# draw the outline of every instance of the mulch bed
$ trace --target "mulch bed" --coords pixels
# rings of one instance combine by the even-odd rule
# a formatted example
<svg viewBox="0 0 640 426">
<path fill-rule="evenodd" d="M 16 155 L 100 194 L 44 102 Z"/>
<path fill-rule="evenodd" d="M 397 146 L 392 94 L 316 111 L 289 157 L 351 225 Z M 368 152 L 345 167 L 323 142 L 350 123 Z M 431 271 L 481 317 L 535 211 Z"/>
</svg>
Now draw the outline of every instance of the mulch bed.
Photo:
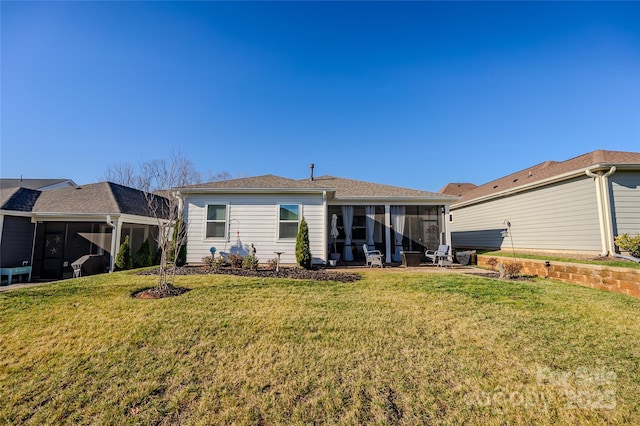
<svg viewBox="0 0 640 426">
<path fill-rule="evenodd" d="M 187 292 L 191 290 L 184 287 L 176 287 L 171 284 L 167 284 L 167 287 L 163 289 L 159 289 L 156 287 L 145 289 L 138 291 L 134 292 L 132 295 L 133 298 L 144 299 L 158 299 L 178 296 Z"/>
<path fill-rule="evenodd" d="M 308 280 L 327 281 L 335 281 L 345 283 L 355 282 L 362 278 L 359 274 L 316 269 L 308 270 L 301 268 L 281 267 L 278 272 L 272 269 L 262 269 L 254 270 L 226 267 L 215 270 L 207 266 L 185 266 L 176 268 L 175 275 L 199 275 L 220 274 L 249 277 L 278 278 L 304 279 Z M 152 269 L 140 272 L 141 275 L 157 275 L 160 269 Z M 172 270 L 167 275 L 173 275 Z"/>
</svg>

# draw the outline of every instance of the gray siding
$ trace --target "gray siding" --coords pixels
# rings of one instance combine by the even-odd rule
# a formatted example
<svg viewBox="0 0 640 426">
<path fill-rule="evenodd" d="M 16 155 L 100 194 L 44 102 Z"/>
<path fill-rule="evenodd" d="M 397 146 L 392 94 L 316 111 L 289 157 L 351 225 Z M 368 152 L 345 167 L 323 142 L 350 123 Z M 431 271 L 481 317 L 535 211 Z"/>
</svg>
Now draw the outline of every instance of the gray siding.
<svg viewBox="0 0 640 426">
<path fill-rule="evenodd" d="M 628 233 L 635 234 L 640 233 L 640 172 L 615 172 L 609 179 L 610 190 L 614 222 L 614 234 L 617 235 Z"/>
<path fill-rule="evenodd" d="M 452 207 L 452 243 L 454 247 L 511 249 L 511 238 L 502 238 L 500 232 L 505 228 L 504 221 L 508 220 L 511 224 L 511 235 L 515 249 L 549 250 L 599 251 L 601 246 L 595 184 L 593 180 L 585 177 L 563 182 L 483 203 L 461 208 Z"/>
<path fill-rule="evenodd" d="M 281 204 L 302 204 L 302 213 L 308 225 L 311 250 L 315 263 L 325 261 L 326 235 L 325 209 L 321 195 L 274 195 L 266 194 L 232 195 L 195 195 L 187 197 L 185 201 L 188 238 L 187 261 L 191 263 L 197 263 L 210 254 L 209 250 L 213 245 L 218 252 L 236 252 L 238 248 L 238 230 L 240 243 L 240 253 L 247 254 L 250 244 L 255 244 L 257 258 L 263 263 L 275 257 L 274 251 L 284 252 L 280 260 L 284 263 L 295 263 L 295 239 L 277 240 L 278 215 L 277 206 Z M 207 204 L 228 204 L 228 238 L 216 239 L 205 239 L 205 218 Z"/>
<path fill-rule="evenodd" d="M 0 263 L 1 267 L 10 267 L 21 266 L 23 261 L 27 261 L 31 262 L 32 249 L 33 241 L 34 225 L 28 217 L 5 216 L 2 229 L 2 233 L 0 247 Z"/>
</svg>

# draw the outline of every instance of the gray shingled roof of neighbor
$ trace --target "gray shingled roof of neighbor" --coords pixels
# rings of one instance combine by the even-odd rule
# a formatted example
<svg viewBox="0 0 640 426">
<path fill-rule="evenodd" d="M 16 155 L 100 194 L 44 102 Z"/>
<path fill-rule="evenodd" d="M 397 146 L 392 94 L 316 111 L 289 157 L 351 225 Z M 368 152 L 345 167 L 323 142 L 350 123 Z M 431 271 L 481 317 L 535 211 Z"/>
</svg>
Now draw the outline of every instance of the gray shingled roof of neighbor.
<svg viewBox="0 0 640 426">
<path fill-rule="evenodd" d="M 213 182 L 178 188 L 185 193 L 200 192 L 206 193 L 213 192 L 230 192 L 239 191 L 246 192 L 257 191 L 282 192 L 289 191 L 334 192 L 335 198 L 355 198 L 359 197 L 380 198 L 429 198 L 446 199 L 447 195 L 425 191 L 380 184 L 330 176 L 323 176 L 297 180 L 271 175 L 267 175 Z M 453 201 L 458 197 L 448 197 Z"/>
<path fill-rule="evenodd" d="M 139 190 L 108 182 L 102 182 L 94 184 L 84 185 L 74 188 L 65 188 L 43 191 L 35 204 L 33 211 L 37 213 L 84 214 L 125 214 L 143 216 L 152 216 L 144 192 Z M 159 201 L 163 198 L 156 196 Z"/>
<path fill-rule="evenodd" d="M 597 150 L 562 162 L 552 161 L 547 161 L 519 171 L 479 186 L 463 193 L 461 199 L 452 205 L 460 204 L 502 193 L 509 190 L 516 190 L 521 187 L 526 187 L 537 182 L 541 183 L 548 180 L 565 175 L 576 174 L 595 167 L 606 167 L 614 165 L 618 167 L 627 166 L 640 169 L 640 152 L 609 151 L 605 150 Z"/>
<path fill-rule="evenodd" d="M 0 210 L 6 210 L 22 212 L 31 212 L 39 195 L 40 195 L 41 191 L 25 188 L 0 188 Z"/>
<path fill-rule="evenodd" d="M 43 188 L 54 185 L 66 182 L 70 182 L 75 184 L 72 180 L 68 179 L 30 179 L 8 178 L 2 178 L 0 181 L 0 188 L 4 189 L 9 188 L 24 188 L 37 190 Z"/>
</svg>

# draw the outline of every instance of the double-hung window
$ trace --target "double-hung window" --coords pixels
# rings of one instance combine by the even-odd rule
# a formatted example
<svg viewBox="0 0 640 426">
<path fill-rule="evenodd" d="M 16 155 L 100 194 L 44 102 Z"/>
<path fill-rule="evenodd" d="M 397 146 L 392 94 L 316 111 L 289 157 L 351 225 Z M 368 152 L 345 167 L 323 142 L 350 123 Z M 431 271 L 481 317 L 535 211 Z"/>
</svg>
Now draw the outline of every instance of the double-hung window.
<svg viewBox="0 0 640 426">
<path fill-rule="evenodd" d="M 279 205 L 278 214 L 278 239 L 294 239 L 297 237 L 300 214 L 300 206 L 291 204 L 283 204 Z"/>
<path fill-rule="evenodd" d="M 206 216 L 206 227 L 205 238 L 224 238 L 226 233 L 227 225 L 227 205 L 207 205 Z"/>
</svg>

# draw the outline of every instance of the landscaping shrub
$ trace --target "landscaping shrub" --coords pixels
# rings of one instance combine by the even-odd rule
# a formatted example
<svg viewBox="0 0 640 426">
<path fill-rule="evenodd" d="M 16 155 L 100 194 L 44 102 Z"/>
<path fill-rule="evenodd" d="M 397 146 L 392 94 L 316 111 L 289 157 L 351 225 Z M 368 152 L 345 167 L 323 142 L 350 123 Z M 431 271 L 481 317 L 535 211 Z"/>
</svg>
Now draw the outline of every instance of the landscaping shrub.
<svg viewBox="0 0 640 426">
<path fill-rule="evenodd" d="M 296 258 L 298 265 L 306 269 L 310 269 L 312 264 L 312 255 L 310 249 L 309 239 L 308 226 L 303 216 L 302 217 L 299 230 L 297 235 L 296 242 Z"/>
<path fill-rule="evenodd" d="M 250 255 L 245 257 L 242 261 L 242 268 L 244 269 L 253 270 L 257 270 L 258 266 L 258 258 L 255 256 Z"/>
<path fill-rule="evenodd" d="M 218 270 L 224 266 L 226 262 L 225 258 L 221 256 L 217 257 L 213 257 L 215 258 L 211 261 L 211 266 L 213 270 L 217 271 Z"/>
<path fill-rule="evenodd" d="M 115 263 L 116 267 L 120 270 L 127 270 L 132 268 L 132 260 L 131 251 L 128 234 L 121 245 L 117 254 Z"/>
<path fill-rule="evenodd" d="M 278 264 L 278 260 L 275 258 L 271 258 L 267 263 L 269 269 L 274 270 L 276 269 Z"/>
<path fill-rule="evenodd" d="M 635 236 L 632 236 L 628 233 L 624 233 L 626 234 L 618 235 L 615 239 L 615 244 L 621 249 L 629 252 L 633 257 L 640 258 L 640 234 L 636 234 Z"/>
<path fill-rule="evenodd" d="M 147 238 L 140 247 L 136 254 L 135 261 L 134 263 L 136 267 L 147 267 L 152 265 L 152 260 L 151 249 L 150 244 Z"/>
<path fill-rule="evenodd" d="M 228 257 L 228 261 L 231 267 L 234 268 L 241 268 L 243 264 L 243 258 L 241 255 L 237 254 L 230 254 Z"/>
</svg>

